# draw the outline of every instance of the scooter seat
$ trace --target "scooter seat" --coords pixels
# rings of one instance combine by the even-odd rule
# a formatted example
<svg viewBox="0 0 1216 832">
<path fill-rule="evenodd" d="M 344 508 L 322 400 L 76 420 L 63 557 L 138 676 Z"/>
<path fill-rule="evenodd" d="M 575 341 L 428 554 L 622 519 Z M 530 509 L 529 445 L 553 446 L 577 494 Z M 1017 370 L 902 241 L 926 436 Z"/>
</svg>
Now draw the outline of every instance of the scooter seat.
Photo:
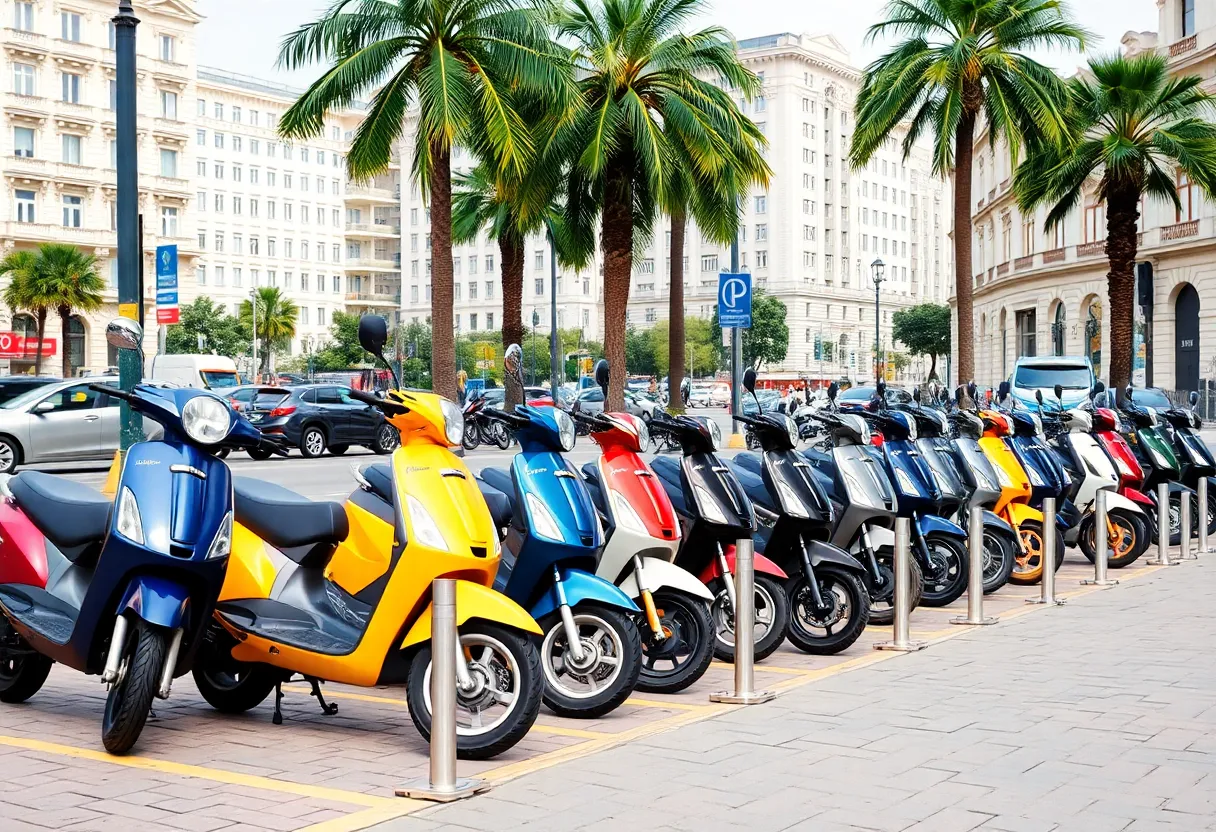
<svg viewBox="0 0 1216 832">
<path fill-rule="evenodd" d="M 759 474 L 745 468 L 731 460 L 727 460 L 726 462 L 738 479 L 748 497 L 754 505 L 775 513 L 778 511 L 773 499 Z"/>
<path fill-rule="evenodd" d="M 607 517 L 606 507 L 599 477 L 599 472 L 597 463 L 593 461 L 586 464 L 580 469 L 586 482 L 587 489 L 595 506 L 603 519 Z"/>
<path fill-rule="evenodd" d="M 35 525 L 70 561 L 84 565 L 99 554 L 109 528 L 113 500 L 90 487 L 63 477 L 34 471 L 24 471 L 9 479 L 8 487 L 16 503 Z"/>
<path fill-rule="evenodd" d="M 314 501 L 281 486 L 247 477 L 234 477 L 235 519 L 259 537 L 290 556 L 288 550 L 309 546 L 311 552 L 325 546 L 335 546 L 347 537 L 349 525 L 343 504 L 327 501 Z M 300 557 L 310 554 L 304 551 Z"/>
<path fill-rule="evenodd" d="M 751 452 L 741 452 L 733 457 L 731 461 L 740 468 L 759 476 L 762 470 L 762 460 L 759 455 Z"/>
<path fill-rule="evenodd" d="M 599 472 L 598 465 L 595 461 L 591 461 L 582 466 L 581 471 L 586 481 L 591 484 L 599 486 Z"/>
<path fill-rule="evenodd" d="M 514 514 L 514 501 L 512 495 L 505 493 L 479 479 L 477 484 L 486 502 L 495 526 L 500 532 L 511 524 Z"/>
<path fill-rule="evenodd" d="M 501 493 L 513 496 L 515 492 L 514 482 L 511 473 L 509 469 L 503 468 L 488 467 L 481 470 L 479 475 L 480 479 L 493 488 L 497 489 Z"/>
<path fill-rule="evenodd" d="M 662 485 L 677 512 L 687 517 L 693 514 L 688 508 L 685 499 L 681 477 L 680 463 L 671 457 L 657 456 L 651 462 L 651 467 Z"/>
<path fill-rule="evenodd" d="M 393 504 L 392 470 L 388 463 L 377 463 L 364 466 L 360 472 L 372 493 L 390 505 Z"/>
</svg>

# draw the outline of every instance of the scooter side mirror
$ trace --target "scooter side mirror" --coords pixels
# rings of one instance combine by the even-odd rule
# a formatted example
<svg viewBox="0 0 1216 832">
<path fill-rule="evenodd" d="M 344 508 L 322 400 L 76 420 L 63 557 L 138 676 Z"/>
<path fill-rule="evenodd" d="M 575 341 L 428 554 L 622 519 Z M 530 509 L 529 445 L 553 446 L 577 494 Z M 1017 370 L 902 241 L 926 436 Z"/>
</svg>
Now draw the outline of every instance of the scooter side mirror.
<svg viewBox="0 0 1216 832">
<path fill-rule="evenodd" d="M 522 348 L 517 344 L 511 344 L 507 349 L 504 356 L 504 365 L 506 372 L 522 387 L 524 386 L 523 369 L 522 371 L 523 359 Z"/>
<path fill-rule="evenodd" d="M 1128 385 L 1125 389 L 1125 397 L 1128 402 L 1132 401 L 1134 397 L 1134 388 L 1132 385 Z"/>
<path fill-rule="evenodd" d="M 1094 385 L 1091 390 L 1091 397 L 1096 396 L 1106 390 L 1105 384 L 1099 380 Z"/>
<path fill-rule="evenodd" d="M 1036 390 L 1035 394 L 1036 401 L 1041 407 L 1044 401 L 1044 398 L 1041 390 Z"/>
<path fill-rule="evenodd" d="M 839 384 L 834 381 L 829 384 L 827 391 L 827 395 L 830 402 L 835 402 L 839 392 Z"/>
<path fill-rule="evenodd" d="M 969 395 L 972 399 L 976 398 L 978 391 L 978 387 L 975 381 L 973 380 L 967 384 L 967 391 Z"/>
<path fill-rule="evenodd" d="M 1188 398 L 1190 404 L 1193 409 L 1198 405 L 1200 398 L 1198 391 L 1191 391 Z"/>
<path fill-rule="evenodd" d="M 1009 396 L 1011 389 L 1011 384 L 1006 380 L 999 383 L 997 390 L 997 400 L 1002 401 Z"/>
<path fill-rule="evenodd" d="M 757 375 L 754 368 L 749 367 L 745 371 L 743 377 L 743 387 L 749 392 L 754 394 L 757 380 Z"/>
<path fill-rule="evenodd" d="M 921 402 L 921 392 L 919 387 L 915 387 L 913 391 L 912 396 L 914 402 L 919 405 Z"/>
</svg>

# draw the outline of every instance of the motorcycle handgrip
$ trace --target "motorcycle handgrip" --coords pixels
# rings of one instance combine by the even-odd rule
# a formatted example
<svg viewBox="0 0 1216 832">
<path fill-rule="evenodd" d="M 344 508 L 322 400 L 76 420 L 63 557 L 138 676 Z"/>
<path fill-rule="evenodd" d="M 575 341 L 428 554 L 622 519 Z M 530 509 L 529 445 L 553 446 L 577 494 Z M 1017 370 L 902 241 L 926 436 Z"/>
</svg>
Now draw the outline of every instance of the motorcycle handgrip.
<svg viewBox="0 0 1216 832">
<path fill-rule="evenodd" d="M 350 398 L 381 410 L 388 416 L 402 415 L 410 412 L 409 408 L 401 404 L 385 399 L 378 398 L 364 391 L 352 389 L 349 393 Z"/>
</svg>

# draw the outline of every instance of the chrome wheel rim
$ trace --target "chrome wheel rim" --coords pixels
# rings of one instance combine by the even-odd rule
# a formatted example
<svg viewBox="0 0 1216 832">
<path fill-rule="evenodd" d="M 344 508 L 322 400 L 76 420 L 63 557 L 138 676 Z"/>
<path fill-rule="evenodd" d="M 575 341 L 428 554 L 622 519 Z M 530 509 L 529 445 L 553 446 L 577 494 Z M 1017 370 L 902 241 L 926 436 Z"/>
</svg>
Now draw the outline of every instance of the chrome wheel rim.
<svg viewBox="0 0 1216 832">
<path fill-rule="evenodd" d="M 470 692 L 462 691 L 457 684 L 457 734 L 461 736 L 478 736 L 492 731 L 510 718 L 520 701 L 521 677 L 519 666 L 513 653 L 499 640 L 480 632 L 460 636 L 462 649 L 474 686 Z M 432 662 L 427 665 L 423 681 L 424 700 L 428 713 L 432 713 L 431 686 Z"/>
<path fill-rule="evenodd" d="M 323 437 L 319 431 L 314 430 L 309 432 L 305 439 L 305 445 L 310 454 L 319 455 L 324 449 Z"/>
<path fill-rule="evenodd" d="M 15 454 L 11 445 L 7 442 L 0 442 L 0 471 L 7 471 L 11 470 L 15 463 Z"/>
<path fill-rule="evenodd" d="M 712 609 L 716 638 L 722 643 L 732 648 L 735 644 L 735 629 L 734 614 L 727 591 L 722 588 L 715 597 Z M 765 587 L 756 583 L 754 605 L 755 623 L 753 633 L 753 642 L 758 643 L 767 637 L 773 626 L 775 613 L 775 603 Z"/>
<path fill-rule="evenodd" d="M 547 632 L 542 647 L 542 665 L 547 683 L 567 697 L 574 699 L 587 699 L 598 695 L 613 684 L 622 672 L 624 647 L 619 633 L 598 615 L 574 612 L 574 620 L 586 657 L 582 665 L 575 665 L 569 651 L 564 627 L 559 619 Z"/>
</svg>

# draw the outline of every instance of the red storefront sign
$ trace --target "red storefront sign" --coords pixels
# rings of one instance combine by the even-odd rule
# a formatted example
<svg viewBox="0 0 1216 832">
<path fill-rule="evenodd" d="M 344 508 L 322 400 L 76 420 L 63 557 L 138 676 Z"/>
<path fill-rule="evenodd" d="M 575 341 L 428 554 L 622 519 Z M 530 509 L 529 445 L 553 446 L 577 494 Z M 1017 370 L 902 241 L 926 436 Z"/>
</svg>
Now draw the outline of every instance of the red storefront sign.
<svg viewBox="0 0 1216 832">
<path fill-rule="evenodd" d="M 37 353 L 38 341 L 37 337 L 26 337 L 13 332 L 0 332 L 0 359 L 34 359 Z M 42 346 L 42 354 L 44 358 L 55 355 L 57 351 L 58 341 L 50 338 L 44 338 Z"/>
</svg>

